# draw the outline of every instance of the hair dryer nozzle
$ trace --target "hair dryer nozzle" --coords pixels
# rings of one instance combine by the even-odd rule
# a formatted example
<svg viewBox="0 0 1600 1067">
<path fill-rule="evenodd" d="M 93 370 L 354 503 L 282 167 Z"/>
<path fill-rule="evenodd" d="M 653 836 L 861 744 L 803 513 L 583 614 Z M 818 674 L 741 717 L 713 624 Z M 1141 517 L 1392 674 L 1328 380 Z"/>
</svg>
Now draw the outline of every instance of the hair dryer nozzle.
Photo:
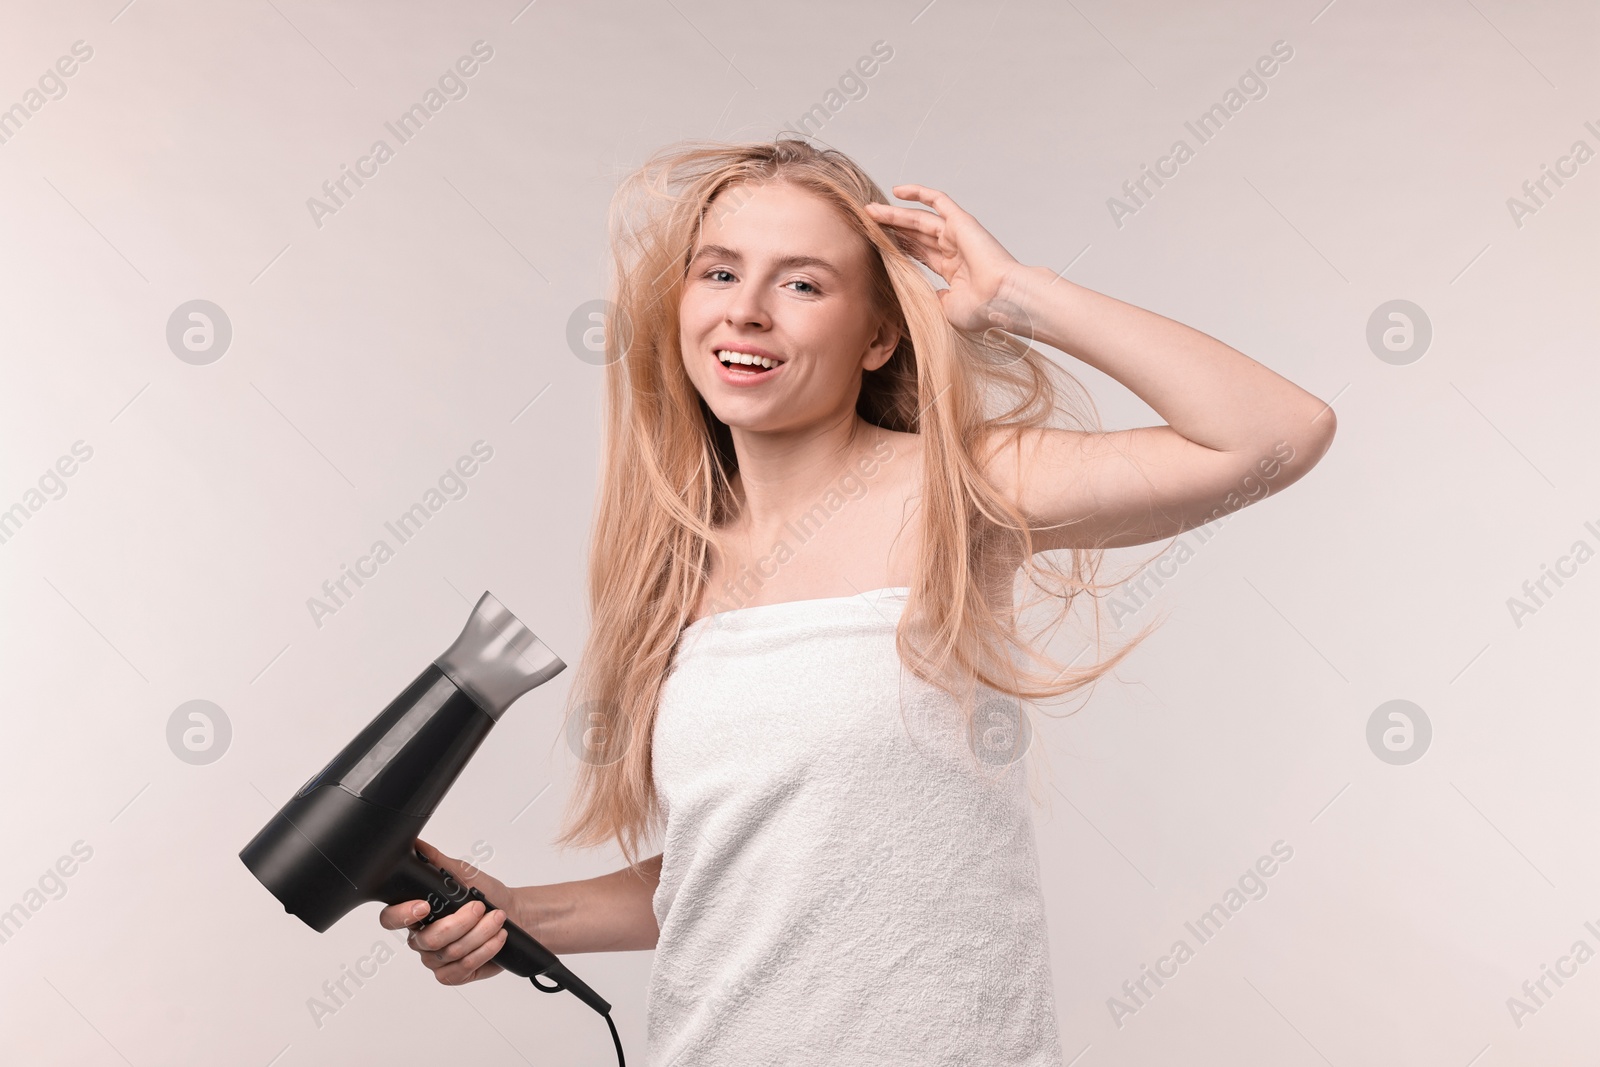
<svg viewBox="0 0 1600 1067">
<path fill-rule="evenodd" d="M 457 639 L 434 663 L 460 688 L 474 699 L 495 721 L 519 697 L 560 672 L 566 665 L 516 617 L 486 590 Z"/>
</svg>

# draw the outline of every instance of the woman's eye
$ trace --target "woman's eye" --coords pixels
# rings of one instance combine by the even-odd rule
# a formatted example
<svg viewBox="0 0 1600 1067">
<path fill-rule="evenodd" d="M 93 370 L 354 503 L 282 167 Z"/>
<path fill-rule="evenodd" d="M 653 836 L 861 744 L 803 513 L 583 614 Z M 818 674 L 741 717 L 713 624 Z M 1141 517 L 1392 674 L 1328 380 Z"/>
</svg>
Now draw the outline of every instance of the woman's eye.
<svg viewBox="0 0 1600 1067">
<path fill-rule="evenodd" d="M 704 277 L 713 281 L 720 282 L 731 280 L 733 272 L 722 268 L 714 268 L 705 273 Z M 803 292 L 809 295 L 820 292 L 813 283 L 801 279 L 797 279 L 784 284 L 804 286 Z"/>
</svg>

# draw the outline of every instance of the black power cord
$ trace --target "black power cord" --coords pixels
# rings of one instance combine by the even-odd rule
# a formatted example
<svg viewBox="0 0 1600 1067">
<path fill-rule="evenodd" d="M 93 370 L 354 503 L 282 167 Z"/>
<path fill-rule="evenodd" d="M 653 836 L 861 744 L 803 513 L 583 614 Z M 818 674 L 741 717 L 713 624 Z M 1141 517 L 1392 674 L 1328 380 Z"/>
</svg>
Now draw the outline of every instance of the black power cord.
<svg viewBox="0 0 1600 1067">
<path fill-rule="evenodd" d="M 619 1067 L 625 1067 L 622 1048 L 617 1030 L 611 1016 L 608 1014 L 604 1016 L 610 1030 L 617 1051 Z"/>
<path fill-rule="evenodd" d="M 610 1014 L 603 1012 L 603 1017 L 607 1023 L 617 1052 L 619 1067 L 625 1067 L 625 1059 L 618 1032 Z M 542 992 L 553 993 L 564 991 L 567 987 L 556 981 L 552 986 L 546 986 L 540 983 L 538 974 L 529 978 L 533 985 Z"/>
</svg>

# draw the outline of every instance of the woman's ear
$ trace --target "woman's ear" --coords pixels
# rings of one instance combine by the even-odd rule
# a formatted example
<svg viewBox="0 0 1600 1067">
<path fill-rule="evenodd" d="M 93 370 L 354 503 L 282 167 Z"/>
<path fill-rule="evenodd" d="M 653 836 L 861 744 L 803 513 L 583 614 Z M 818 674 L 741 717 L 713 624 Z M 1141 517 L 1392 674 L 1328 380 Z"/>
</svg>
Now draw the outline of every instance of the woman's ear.
<svg viewBox="0 0 1600 1067">
<path fill-rule="evenodd" d="M 892 357 L 900 342 L 900 330 L 886 317 L 880 321 L 879 328 L 863 357 L 862 366 L 865 371 L 874 371 L 880 368 Z"/>
</svg>

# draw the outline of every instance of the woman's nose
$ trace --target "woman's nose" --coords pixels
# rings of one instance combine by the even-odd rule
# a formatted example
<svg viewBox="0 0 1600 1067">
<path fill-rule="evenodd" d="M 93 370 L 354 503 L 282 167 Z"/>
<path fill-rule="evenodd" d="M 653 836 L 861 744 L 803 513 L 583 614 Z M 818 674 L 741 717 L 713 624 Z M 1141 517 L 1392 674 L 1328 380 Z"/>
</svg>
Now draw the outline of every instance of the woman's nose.
<svg viewBox="0 0 1600 1067">
<path fill-rule="evenodd" d="M 769 322 L 769 314 L 764 302 L 758 293 L 748 289 L 742 289 L 730 297 L 726 310 L 727 321 L 734 326 L 752 326 L 765 328 Z"/>
</svg>

